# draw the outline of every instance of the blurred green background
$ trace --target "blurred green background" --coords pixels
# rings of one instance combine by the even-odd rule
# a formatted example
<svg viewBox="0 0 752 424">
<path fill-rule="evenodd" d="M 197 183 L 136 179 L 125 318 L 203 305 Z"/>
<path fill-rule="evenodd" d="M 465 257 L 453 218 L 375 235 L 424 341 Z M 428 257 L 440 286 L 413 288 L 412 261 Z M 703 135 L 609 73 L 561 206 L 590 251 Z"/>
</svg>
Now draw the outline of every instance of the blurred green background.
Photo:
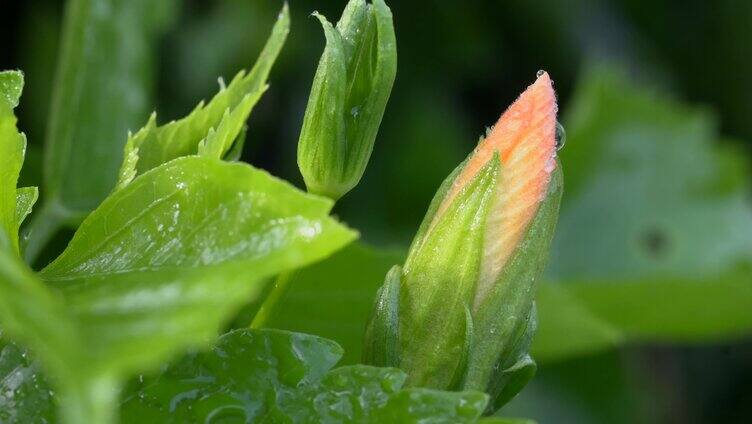
<svg viewBox="0 0 752 424">
<path fill-rule="evenodd" d="M 595 0 L 506 2 L 469 1 L 391 2 L 398 42 L 398 75 L 369 166 L 361 184 L 339 203 L 335 212 L 372 245 L 401 251 L 409 243 L 439 182 L 471 151 L 478 137 L 534 78 L 537 69 L 546 69 L 554 80 L 568 143 L 560 154 L 566 175 L 566 192 L 547 283 L 579 301 L 585 313 L 564 310 L 561 317 L 541 317 L 545 343 L 538 377 L 504 412 L 508 415 L 532 417 L 543 423 L 749 423 L 752 413 L 752 214 L 750 161 L 752 148 L 752 11 L 749 0 L 677 1 Z M 165 14 L 165 26 L 154 56 L 151 96 L 162 122 L 182 116 L 216 91 L 218 75 L 228 80 L 239 70 L 252 65 L 282 4 L 275 1 L 237 0 L 155 2 L 155 13 Z M 345 1 L 291 0 L 292 32 L 271 76 L 271 87 L 251 116 L 243 159 L 303 187 L 295 161 L 296 142 L 312 78 L 324 41 L 318 22 L 308 16 L 314 9 L 336 21 Z M 0 69 L 24 69 L 27 85 L 18 114 L 30 144 L 22 185 L 39 184 L 44 140 L 64 2 L 60 0 L 4 1 L 0 18 Z"/>
</svg>

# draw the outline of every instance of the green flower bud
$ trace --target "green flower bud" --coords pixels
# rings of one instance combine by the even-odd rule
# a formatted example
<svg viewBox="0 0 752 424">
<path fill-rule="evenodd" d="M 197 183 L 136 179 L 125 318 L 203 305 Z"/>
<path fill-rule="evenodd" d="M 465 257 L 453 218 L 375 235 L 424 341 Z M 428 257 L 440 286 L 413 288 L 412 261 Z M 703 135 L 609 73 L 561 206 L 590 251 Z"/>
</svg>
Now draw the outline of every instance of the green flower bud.
<svg viewBox="0 0 752 424">
<path fill-rule="evenodd" d="M 374 0 L 372 4 L 366 4 L 365 0 L 350 0 L 335 28 L 321 14 L 313 13 L 321 21 L 326 39 L 326 46 L 318 65 L 305 114 L 298 146 L 298 164 L 309 192 L 325 195 L 336 200 L 355 187 L 361 178 L 367 165 L 396 74 L 396 44 L 391 12 L 383 0 Z"/>
<path fill-rule="evenodd" d="M 561 168 L 556 159 L 556 101 L 551 81 L 545 72 L 539 77 L 503 115 L 474 151 L 444 182 L 437 193 L 412 244 L 404 266 L 392 268 L 380 291 L 366 333 L 364 361 L 375 365 L 400 367 L 408 373 L 408 383 L 412 385 L 453 390 L 484 390 L 492 396 L 490 408 L 497 409 L 517 393 L 535 373 L 535 362 L 527 355 L 536 324 L 534 301 L 535 284 L 543 270 L 556 223 L 562 188 Z"/>
</svg>

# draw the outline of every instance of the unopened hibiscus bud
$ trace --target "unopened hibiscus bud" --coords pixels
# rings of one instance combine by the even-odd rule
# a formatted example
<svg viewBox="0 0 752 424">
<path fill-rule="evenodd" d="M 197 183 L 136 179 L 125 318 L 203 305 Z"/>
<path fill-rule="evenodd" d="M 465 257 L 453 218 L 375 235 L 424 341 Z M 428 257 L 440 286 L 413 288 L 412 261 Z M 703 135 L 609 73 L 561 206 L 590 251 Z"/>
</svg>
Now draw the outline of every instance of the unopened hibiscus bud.
<svg viewBox="0 0 752 424">
<path fill-rule="evenodd" d="M 431 204 L 402 268 L 393 268 L 379 294 L 366 334 L 365 361 L 376 365 L 400 367 L 408 373 L 411 385 L 453 390 L 466 389 L 484 390 L 492 396 L 492 408 L 498 408 L 520 390 L 535 373 L 535 364 L 527 354 L 536 323 L 534 304 L 535 284 L 543 270 L 556 223 L 562 187 L 561 169 L 556 159 L 557 140 L 556 99 L 549 75 L 542 71 L 534 83 L 511 105 L 468 158 L 444 181 Z"/>
<path fill-rule="evenodd" d="M 325 32 L 326 46 L 318 65 L 305 114 L 298 146 L 298 164 L 309 192 L 325 195 L 336 200 L 357 185 L 367 165 L 396 74 L 396 44 L 391 12 L 383 0 L 374 0 L 372 4 L 366 4 L 365 0 L 350 0 L 335 28 L 323 16 L 313 13 L 320 20 Z"/>
</svg>

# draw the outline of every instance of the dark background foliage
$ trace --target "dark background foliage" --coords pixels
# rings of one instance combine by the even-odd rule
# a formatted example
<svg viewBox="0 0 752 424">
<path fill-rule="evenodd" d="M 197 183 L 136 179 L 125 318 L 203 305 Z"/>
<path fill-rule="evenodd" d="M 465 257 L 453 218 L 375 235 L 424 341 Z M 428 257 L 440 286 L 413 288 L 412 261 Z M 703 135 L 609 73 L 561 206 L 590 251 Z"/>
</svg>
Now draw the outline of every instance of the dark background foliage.
<svg viewBox="0 0 752 424">
<path fill-rule="evenodd" d="M 523 88 L 533 80 L 537 69 L 546 69 L 554 80 L 564 114 L 579 80 L 592 67 L 606 62 L 619 68 L 638 84 L 658 89 L 686 103 L 700 105 L 717 115 L 725 142 L 744 147 L 738 151 L 749 164 L 752 135 L 752 16 L 752 3 L 746 0 L 686 1 L 595 0 L 506 2 L 468 1 L 392 1 L 399 52 L 399 72 L 374 153 L 362 183 L 339 204 L 336 212 L 347 222 L 362 230 L 364 240 L 382 246 L 404 246 L 411 238 L 439 182 L 469 152 L 486 125 L 490 125 Z M 752 345 L 748 340 L 711 346 L 677 347 L 634 347 L 543 366 L 535 381 L 509 410 L 547 422 L 606 422 L 743 423 L 752 415 Z M 185 115 L 201 98 L 209 98 L 216 90 L 219 74 L 229 81 L 236 71 L 253 63 L 280 5 L 277 1 L 195 0 L 175 3 L 173 16 L 160 45 L 154 101 L 162 122 Z M 296 142 L 316 62 L 325 42 L 316 21 L 307 17 L 315 9 L 335 21 L 344 1 L 294 0 L 290 2 L 293 22 L 289 41 L 271 75 L 271 87 L 251 117 L 244 159 L 303 186 L 295 162 Z M 24 185 L 40 181 L 42 145 L 56 58 L 63 5 L 59 0 L 6 1 L 2 1 L 0 69 L 22 68 L 28 78 L 19 120 L 30 141 Z"/>
</svg>

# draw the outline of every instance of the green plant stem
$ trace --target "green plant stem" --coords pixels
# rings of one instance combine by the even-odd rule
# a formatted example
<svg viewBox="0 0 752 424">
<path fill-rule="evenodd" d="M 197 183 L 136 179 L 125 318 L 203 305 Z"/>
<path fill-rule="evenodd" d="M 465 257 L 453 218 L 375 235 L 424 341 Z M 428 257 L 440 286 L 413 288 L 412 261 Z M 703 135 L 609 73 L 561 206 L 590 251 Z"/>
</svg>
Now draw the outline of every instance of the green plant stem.
<svg viewBox="0 0 752 424">
<path fill-rule="evenodd" d="M 293 278 L 295 274 L 295 271 L 280 273 L 275 280 L 273 289 L 264 301 L 250 324 L 250 329 L 258 329 L 263 327 L 268 320 L 274 308 L 275 308 L 290 282 Z"/>
</svg>

